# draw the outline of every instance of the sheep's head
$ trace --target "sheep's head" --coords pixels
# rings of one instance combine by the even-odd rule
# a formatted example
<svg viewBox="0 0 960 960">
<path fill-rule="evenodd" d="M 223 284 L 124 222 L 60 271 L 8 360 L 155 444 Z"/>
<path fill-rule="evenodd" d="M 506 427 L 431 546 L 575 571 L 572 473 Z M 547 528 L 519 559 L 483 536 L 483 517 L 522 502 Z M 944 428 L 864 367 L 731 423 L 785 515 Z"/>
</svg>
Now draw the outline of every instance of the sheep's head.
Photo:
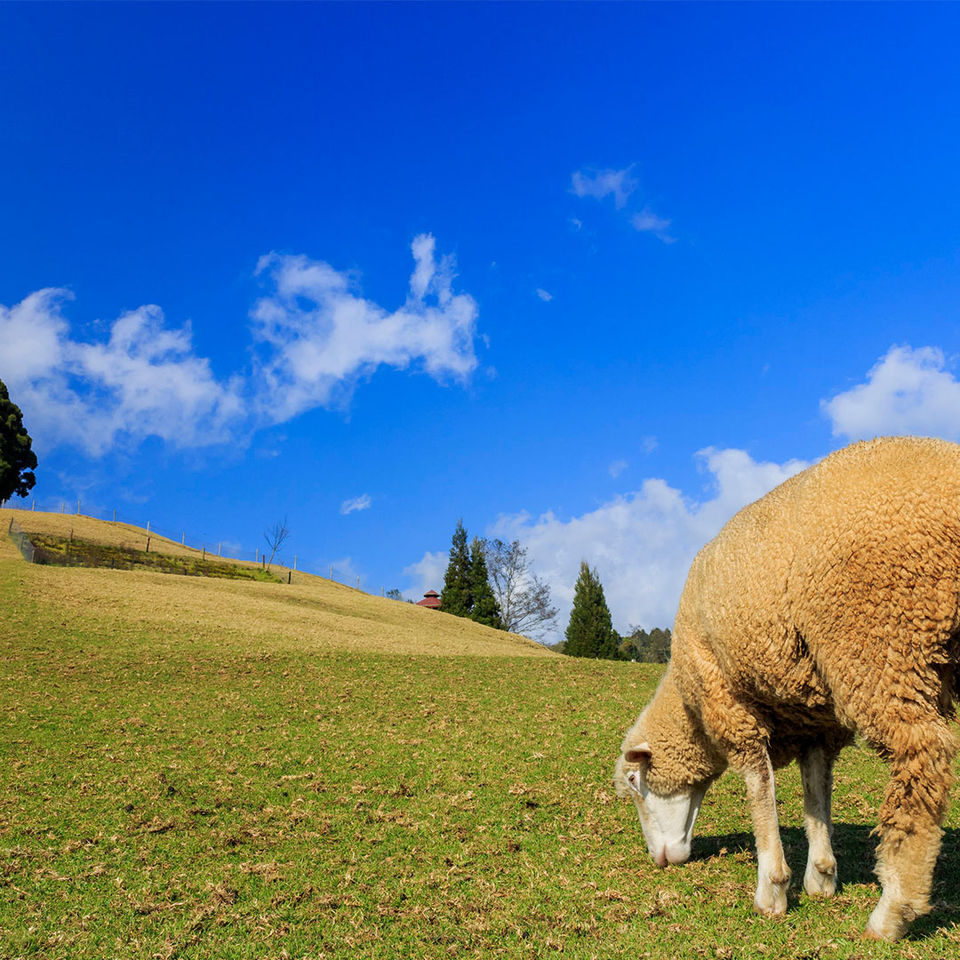
<svg viewBox="0 0 960 960">
<path fill-rule="evenodd" d="M 690 857 L 693 827 L 703 799 L 712 777 L 701 782 L 672 789 L 654 774 L 653 751 L 646 741 L 625 748 L 617 762 L 614 778 L 618 794 L 630 797 L 635 803 L 650 855 L 659 867 L 685 862 Z"/>
</svg>

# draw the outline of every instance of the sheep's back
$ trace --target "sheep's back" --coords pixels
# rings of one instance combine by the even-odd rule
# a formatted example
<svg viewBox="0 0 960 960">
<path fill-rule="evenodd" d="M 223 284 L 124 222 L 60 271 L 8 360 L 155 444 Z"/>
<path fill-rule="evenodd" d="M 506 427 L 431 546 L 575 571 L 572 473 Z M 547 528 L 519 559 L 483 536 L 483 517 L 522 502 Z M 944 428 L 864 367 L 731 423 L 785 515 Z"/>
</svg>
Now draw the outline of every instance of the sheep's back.
<svg viewBox="0 0 960 960">
<path fill-rule="evenodd" d="M 843 722 L 853 724 L 846 704 L 864 701 L 863 685 L 904 686 L 903 695 L 935 695 L 943 674 L 942 665 L 955 656 L 960 590 L 960 445 L 932 439 L 885 438 L 846 447 L 794 477 L 736 515 L 696 558 L 683 593 L 674 632 L 674 657 L 679 667 L 706 658 L 715 663 L 732 690 L 788 715 L 819 718 L 835 711 Z"/>
</svg>

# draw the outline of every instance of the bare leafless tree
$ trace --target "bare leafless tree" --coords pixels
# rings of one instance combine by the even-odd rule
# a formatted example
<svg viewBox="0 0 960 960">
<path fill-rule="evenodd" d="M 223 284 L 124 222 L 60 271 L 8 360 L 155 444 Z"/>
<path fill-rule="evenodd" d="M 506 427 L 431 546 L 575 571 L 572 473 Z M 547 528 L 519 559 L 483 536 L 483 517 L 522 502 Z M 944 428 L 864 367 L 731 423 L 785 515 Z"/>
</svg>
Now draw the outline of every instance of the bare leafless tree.
<svg viewBox="0 0 960 960">
<path fill-rule="evenodd" d="M 287 523 L 287 517 L 285 516 L 282 521 L 278 521 L 271 527 L 264 531 L 264 537 L 271 551 L 267 565 L 268 570 L 275 556 L 291 533 Z"/>
<path fill-rule="evenodd" d="M 528 568 L 527 549 L 516 540 L 509 543 L 496 539 L 483 541 L 487 566 L 492 589 L 499 605 L 504 629 L 530 637 L 539 637 L 551 626 L 559 611 L 551 603 L 549 587 Z"/>
</svg>

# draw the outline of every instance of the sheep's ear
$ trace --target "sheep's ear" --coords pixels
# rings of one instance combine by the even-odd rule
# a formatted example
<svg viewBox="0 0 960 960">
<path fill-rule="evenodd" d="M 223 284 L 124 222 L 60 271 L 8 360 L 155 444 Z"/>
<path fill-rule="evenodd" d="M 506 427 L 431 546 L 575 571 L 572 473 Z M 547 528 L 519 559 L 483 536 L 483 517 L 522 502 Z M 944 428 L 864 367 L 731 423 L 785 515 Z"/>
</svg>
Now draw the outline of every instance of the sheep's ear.
<svg viewBox="0 0 960 960">
<path fill-rule="evenodd" d="M 632 763 L 638 763 L 645 760 L 650 760 L 652 753 L 651 748 L 647 742 L 643 742 L 627 749 L 624 754 L 626 761 Z"/>
</svg>

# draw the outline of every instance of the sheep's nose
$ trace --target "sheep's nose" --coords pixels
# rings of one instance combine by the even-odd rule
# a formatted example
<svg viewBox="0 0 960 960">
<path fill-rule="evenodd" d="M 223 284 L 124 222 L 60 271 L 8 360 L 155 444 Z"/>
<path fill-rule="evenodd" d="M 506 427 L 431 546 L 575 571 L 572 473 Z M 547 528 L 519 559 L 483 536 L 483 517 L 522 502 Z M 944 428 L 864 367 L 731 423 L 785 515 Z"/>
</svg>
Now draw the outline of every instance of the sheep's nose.
<svg viewBox="0 0 960 960">
<path fill-rule="evenodd" d="M 654 859 L 659 868 L 664 868 L 668 862 L 666 850 L 665 846 L 660 852 Z"/>
</svg>

